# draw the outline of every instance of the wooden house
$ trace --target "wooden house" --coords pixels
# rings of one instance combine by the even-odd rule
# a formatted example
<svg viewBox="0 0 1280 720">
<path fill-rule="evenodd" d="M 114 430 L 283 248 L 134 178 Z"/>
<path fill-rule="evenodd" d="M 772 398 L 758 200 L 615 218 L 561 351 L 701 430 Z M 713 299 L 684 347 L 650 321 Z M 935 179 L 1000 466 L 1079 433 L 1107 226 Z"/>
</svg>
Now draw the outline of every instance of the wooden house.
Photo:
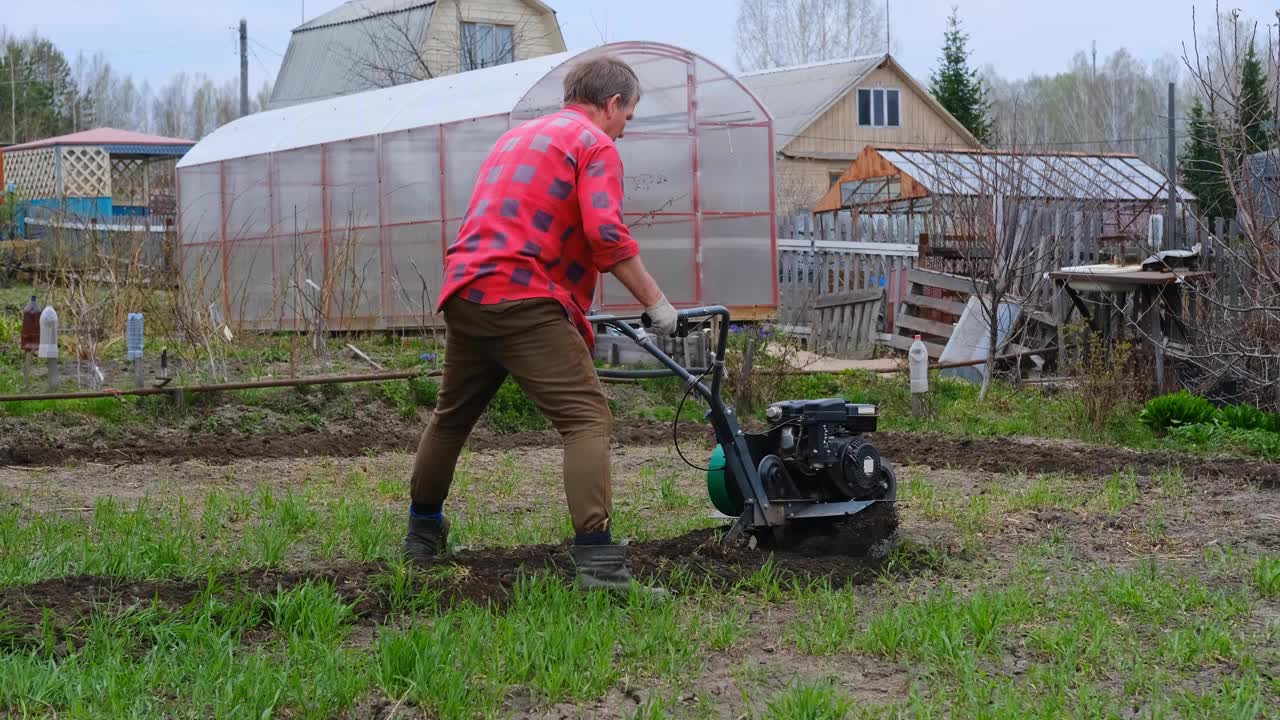
<svg viewBox="0 0 1280 720">
<path fill-rule="evenodd" d="M 976 138 L 888 53 L 749 73 L 739 76 L 774 115 L 778 212 L 785 214 L 808 211 L 836 181 L 867 145 L 884 144 L 919 147 L 972 149 L 982 147 Z"/>
</svg>

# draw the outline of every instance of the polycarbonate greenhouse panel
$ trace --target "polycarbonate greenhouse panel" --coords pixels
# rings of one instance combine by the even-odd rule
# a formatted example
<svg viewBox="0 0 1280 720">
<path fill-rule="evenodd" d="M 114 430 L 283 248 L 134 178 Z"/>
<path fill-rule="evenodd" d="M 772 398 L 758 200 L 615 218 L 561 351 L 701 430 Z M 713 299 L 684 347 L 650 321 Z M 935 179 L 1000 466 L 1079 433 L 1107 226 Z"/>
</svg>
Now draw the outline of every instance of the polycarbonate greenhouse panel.
<svg viewBox="0 0 1280 720">
<path fill-rule="evenodd" d="M 720 304 L 757 311 L 776 308 L 772 121 L 766 111 L 733 75 L 686 50 L 654 43 L 619 43 L 580 53 L 567 53 L 251 115 L 224 126 L 197 144 L 179 163 L 179 220 L 185 282 L 209 300 L 212 314 L 249 329 L 309 328 L 320 311 L 331 330 L 430 325 L 443 277 L 443 257 L 467 209 L 478 170 L 497 139 L 513 125 L 560 109 L 563 79 L 576 60 L 607 52 L 628 61 L 641 79 L 642 99 L 618 149 L 626 166 L 624 212 L 645 261 L 673 302 L 679 305 Z M 632 310 L 636 301 L 608 275 L 596 295 L 598 310 Z"/>
</svg>

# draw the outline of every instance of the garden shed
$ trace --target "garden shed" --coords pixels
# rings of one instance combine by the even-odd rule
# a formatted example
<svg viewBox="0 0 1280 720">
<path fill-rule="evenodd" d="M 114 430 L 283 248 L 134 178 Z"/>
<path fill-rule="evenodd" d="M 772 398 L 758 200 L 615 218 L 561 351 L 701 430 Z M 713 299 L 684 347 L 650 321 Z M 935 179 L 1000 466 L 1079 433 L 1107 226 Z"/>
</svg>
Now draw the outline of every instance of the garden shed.
<svg viewBox="0 0 1280 720">
<path fill-rule="evenodd" d="M 1083 212 L 1097 216 L 1088 234 L 1103 245 L 1125 245 L 1149 238 L 1151 216 L 1160 216 L 1167 208 L 1168 182 L 1164 175 L 1135 155 L 1106 153 L 1032 152 L 980 149 L 934 149 L 890 146 L 867 146 L 813 209 L 818 221 L 829 228 L 840 225 L 841 215 L 856 215 L 870 221 L 887 241 L 914 243 L 921 240 L 920 253 L 943 252 L 958 239 L 955 223 L 957 216 L 972 215 L 979 204 L 989 206 L 996 199 L 1017 202 L 1023 210 L 1033 204 L 1060 212 Z M 1177 203 L 1184 210 L 1193 210 L 1196 196 L 1177 186 Z"/>
<path fill-rule="evenodd" d="M 5 148 L 6 181 L 14 186 L 31 208 L 45 208 L 50 212 L 108 224 L 123 216 L 173 215 L 173 175 L 175 162 L 196 143 L 190 140 L 152 135 L 110 128 L 98 128 L 66 135 L 43 139 Z"/>
<path fill-rule="evenodd" d="M 772 122 L 765 108 L 733 75 L 690 51 L 655 43 L 628 42 L 554 55 L 254 114 L 223 126 L 197 144 L 178 166 L 180 248 L 187 288 L 204 293 L 213 313 L 240 327 L 271 330 L 302 327 L 317 312 L 333 330 L 408 327 L 430 324 L 446 247 L 456 236 L 478 169 L 497 138 L 518 122 L 557 110 L 561 105 L 562 81 L 573 61 L 598 53 L 613 53 L 631 64 L 642 82 L 643 98 L 619 148 L 625 164 L 626 217 L 645 260 L 674 303 L 685 306 L 710 303 L 729 305 L 739 316 L 769 316 L 775 311 L 777 294 L 774 212 Z M 619 283 L 606 276 L 595 302 L 601 310 L 629 309 L 632 300 Z"/>
</svg>

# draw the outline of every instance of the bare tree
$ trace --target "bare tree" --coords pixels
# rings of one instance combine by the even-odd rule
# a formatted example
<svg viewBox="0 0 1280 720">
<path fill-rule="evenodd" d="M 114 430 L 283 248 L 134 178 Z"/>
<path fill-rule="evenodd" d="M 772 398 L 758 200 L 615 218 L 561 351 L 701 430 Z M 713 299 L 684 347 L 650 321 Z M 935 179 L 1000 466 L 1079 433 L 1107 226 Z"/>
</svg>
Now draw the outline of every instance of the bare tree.
<svg viewBox="0 0 1280 720">
<path fill-rule="evenodd" d="M 1094 218 L 1102 220 L 1113 234 L 1137 237 L 1145 233 L 1145 219 L 1158 206 L 1159 198 L 1119 203 L 1113 197 L 1115 186 L 1105 176 L 1116 172 L 1096 166 L 1105 158 L 1095 158 L 1092 165 L 1080 156 L 1056 154 L 1037 147 L 1018 146 L 984 153 L 935 151 L 931 154 L 930 198 L 924 210 L 924 224 L 931 255 L 921 263 L 968 278 L 986 335 L 978 349 L 985 352 L 980 398 L 985 398 L 994 374 L 994 360 L 1005 343 L 1020 341 L 1035 325 L 1031 315 L 1049 310 L 1054 296 L 1046 273 L 1067 263 L 1072 238 L 1089 234 L 1086 225 Z"/>
<path fill-rule="evenodd" d="M 475 23 L 467 22 L 469 1 L 465 0 L 446 0 L 435 5 L 430 22 L 424 14 L 408 10 L 386 13 L 369 13 L 361 22 L 361 40 L 357 44 L 340 49 L 348 64 L 351 84 L 359 88 L 381 88 L 515 61 L 523 47 L 547 38 L 541 16 L 531 10 L 523 13 L 508 24 Z M 440 15 L 457 17 L 457 22 L 450 22 Z"/>
<path fill-rule="evenodd" d="M 1216 276 L 1202 287 L 1191 287 L 1192 297 L 1179 319 L 1186 327 L 1186 344 L 1180 358 L 1190 367 L 1181 379 L 1195 389 L 1231 399 L 1280 409 L 1280 215 L 1276 214 L 1280 204 L 1280 133 L 1274 120 L 1280 96 L 1280 70 L 1277 66 L 1278 41 L 1268 25 L 1262 55 L 1265 101 L 1272 115 L 1271 122 L 1252 122 L 1258 111 L 1243 81 L 1246 56 L 1241 50 L 1257 40 L 1258 25 L 1243 23 L 1234 11 L 1225 18 L 1215 6 L 1215 22 L 1206 35 L 1197 35 L 1192 47 L 1184 49 L 1184 62 L 1205 105 L 1212 130 L 1209 139 L 1236 209 L 1233 232 L 1221 233 L 1222 223 L 1190 229 L 1202 242 L 1201 254 Z M 1193 29 L 1200 32 L 1193 10 Z M 1262 154 L 1255 151 L 1268 147 L 1273 149 Z"/>
<path fill-rule="evenodd" d="M 875 0 L 740 0 L 735 33 L 736 56 L 739 70 L 746 71 L 801 64 L 886 51 L 885 17 L 881 4 Z"/>
</svg>

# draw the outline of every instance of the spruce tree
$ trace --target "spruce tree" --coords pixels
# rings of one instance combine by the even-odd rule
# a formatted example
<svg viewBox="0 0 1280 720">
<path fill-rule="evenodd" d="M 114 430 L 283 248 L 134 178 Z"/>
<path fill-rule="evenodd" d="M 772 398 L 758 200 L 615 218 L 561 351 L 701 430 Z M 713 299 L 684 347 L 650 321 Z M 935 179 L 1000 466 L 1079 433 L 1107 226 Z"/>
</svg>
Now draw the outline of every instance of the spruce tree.
<svg viewBox="0 0 1280 720">
<path fill-rule="evenodd" d="M 1190 110 L 1188 126 L 1188 138 L 1183 147 L 1180 162 L 1183 185 L 1198 197 L 1201 211 L 1206 217 L 1229 217 L 1235 214 L 1234 200 L 1230 192 L 1224 176 L 1220 140 L 1213 118 L 1207 114 L 1200 99 L 1196 98 Z"/>
<path fill-rule="evenodd" d="M 989 117 L 990 105 L 986 90 L 974 69 L 968 66 L 968 35 L 961 30 L 957 6 L 953 6 L 944 37 L 940 66 L 930 74 L 930 91 L 943 106 L 983 144 L 987 144 L 991 141 L 992 127 Z"/>
<path fill-rule="evenodd" d="M 1266 85 L 1266 77 L 1252 41 L 1248 47 L 1241 71 L 1240 101 L 1238 111 L 1239 128 L 1243 131 L 1246 155 L 1267 150 L 1270 146 L 1268 135 L 1272 116 Z"/>
</svg>

